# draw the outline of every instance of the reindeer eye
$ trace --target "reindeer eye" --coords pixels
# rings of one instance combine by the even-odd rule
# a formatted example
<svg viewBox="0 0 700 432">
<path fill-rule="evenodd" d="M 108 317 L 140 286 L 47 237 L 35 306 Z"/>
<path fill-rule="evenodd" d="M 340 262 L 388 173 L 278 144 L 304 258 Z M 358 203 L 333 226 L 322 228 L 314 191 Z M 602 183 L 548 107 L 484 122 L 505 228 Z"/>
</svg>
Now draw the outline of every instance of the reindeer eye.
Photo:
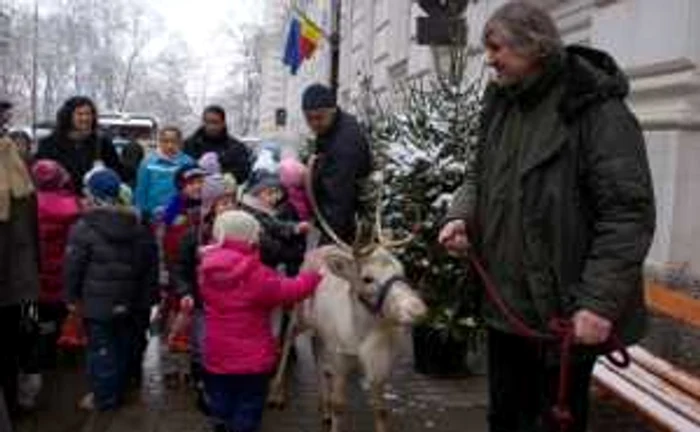
<svg viewBox="0 0 700 432">
<path fill-rule="evenodd" d="M 364 276 L 362 279 L 363 283 L 367 285 L 370 285 L 374 283 L 375 281 L 375 279 L 371 276 Z"/>
</svg>

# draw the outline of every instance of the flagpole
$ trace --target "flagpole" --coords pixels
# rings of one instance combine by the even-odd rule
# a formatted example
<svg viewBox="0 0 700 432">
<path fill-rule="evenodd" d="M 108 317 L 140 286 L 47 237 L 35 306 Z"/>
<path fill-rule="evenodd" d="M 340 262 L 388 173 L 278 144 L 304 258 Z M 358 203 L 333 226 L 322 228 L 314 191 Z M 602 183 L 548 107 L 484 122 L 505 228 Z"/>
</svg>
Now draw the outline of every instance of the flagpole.
<svg viewBox="0 0 700 432">
<path fill-rule="evenodd" d="M 332 27 L 332 33 L 330 38 L 331 58 L 330 81 L 330 85 L 332 89 L 337 95 L 339 87 L 340 51 L 340 38 L 341 16 L 341 0 L 331 0 Z"/>
</svg>

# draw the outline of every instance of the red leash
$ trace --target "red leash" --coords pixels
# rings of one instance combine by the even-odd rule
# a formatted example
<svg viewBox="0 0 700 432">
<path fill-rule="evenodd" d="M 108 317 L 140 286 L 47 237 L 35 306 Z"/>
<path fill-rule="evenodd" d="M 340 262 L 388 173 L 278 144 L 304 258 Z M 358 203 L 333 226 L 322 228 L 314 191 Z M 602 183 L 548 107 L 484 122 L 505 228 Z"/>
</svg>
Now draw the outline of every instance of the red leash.
<svg viewBox="0 0 700 432">
<path fill-rule="evenodd" d="M 551 320 L 548 327 L 551 333 L 543 333 L 533 329 L 526 324 L 523 319 L 511 310 L 499 293 L 492 279 L 476 255 L 472 251 L 467 255 L 469 263 L 473 266 L 484 283 L 487 296 L 505 318 L 519 336 L 558 344 L 560 357 L 557 403 L 552 409 L 552 416 L 558 424 L 560 432 L 565 432 L 570 428 L 574 420 L 568 402 L 571 360 L 571 353 L 574 342 L 574 331 L 573 324 L 570 319 L 556 318 Z M 630 363 L 630 358 L 625 346 L 616 336 L 612 335 L 604 345 L 608 360 L 617 367 L 626 368 Z M 615 357 L 614 353 L 619 353 L 620 358 Z"/>
</svg>

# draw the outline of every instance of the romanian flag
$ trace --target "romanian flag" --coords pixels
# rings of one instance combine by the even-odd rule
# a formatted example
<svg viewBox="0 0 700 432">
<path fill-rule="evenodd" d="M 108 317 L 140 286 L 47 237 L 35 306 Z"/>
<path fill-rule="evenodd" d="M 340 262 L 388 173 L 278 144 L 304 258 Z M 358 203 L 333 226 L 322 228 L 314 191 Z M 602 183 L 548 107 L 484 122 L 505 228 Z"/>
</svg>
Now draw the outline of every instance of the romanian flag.
<svg viewBox="0 0 700 432">
<path fill-rule="evenodd" d="M 323 36 L 322 30 L 313 22 L 304 16 L 301 21 L 301 35 L 299 44 L 301 53 L 304 59 L 309 59 L 313 54 L 319 45 Z"/>
<path fill-rule="evenodd" d="M 291 74 L 295 76 L 304 59 L 300 49 L 301 29 L 301 22 L 295 17 L 293 17 L 289 27 L 285 49 L 283 60 L 284 64 L 290 67 Z"/>
<path fill-rule="evenodd" d="M 305 16 L 299 17 L 294 16 L 290 23 L 284 52 L 283 63 L 290 67 L 291 74 L 296 75 L 303 61 L 312 57 L 314 53 L 320 44 L 323 37 L 323 32 L 319 26 Z"/>
</svg>

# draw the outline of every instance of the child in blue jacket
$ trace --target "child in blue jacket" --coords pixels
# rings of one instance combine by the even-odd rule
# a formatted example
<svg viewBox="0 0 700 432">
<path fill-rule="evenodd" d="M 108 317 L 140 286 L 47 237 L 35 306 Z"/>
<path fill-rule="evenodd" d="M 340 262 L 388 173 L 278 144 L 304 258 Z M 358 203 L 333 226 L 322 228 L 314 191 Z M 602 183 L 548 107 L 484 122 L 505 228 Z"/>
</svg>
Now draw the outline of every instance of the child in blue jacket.
<svg viewBox="0 0 700 432">
<path fill-rule="evenodd" d="M 158 212 L 176 192 L 176 187 L 174 179 L 177 170 L 194 162 L 191 158 L 182 152 L 182 132 L 176 127 L 169 126 L 161 129 L 159 136 L 158 149 L 144 160 L 139 167 L 135 193 L 135 205 L 140 211 L 144 220 L 151 221 Z"/>
</svg>

